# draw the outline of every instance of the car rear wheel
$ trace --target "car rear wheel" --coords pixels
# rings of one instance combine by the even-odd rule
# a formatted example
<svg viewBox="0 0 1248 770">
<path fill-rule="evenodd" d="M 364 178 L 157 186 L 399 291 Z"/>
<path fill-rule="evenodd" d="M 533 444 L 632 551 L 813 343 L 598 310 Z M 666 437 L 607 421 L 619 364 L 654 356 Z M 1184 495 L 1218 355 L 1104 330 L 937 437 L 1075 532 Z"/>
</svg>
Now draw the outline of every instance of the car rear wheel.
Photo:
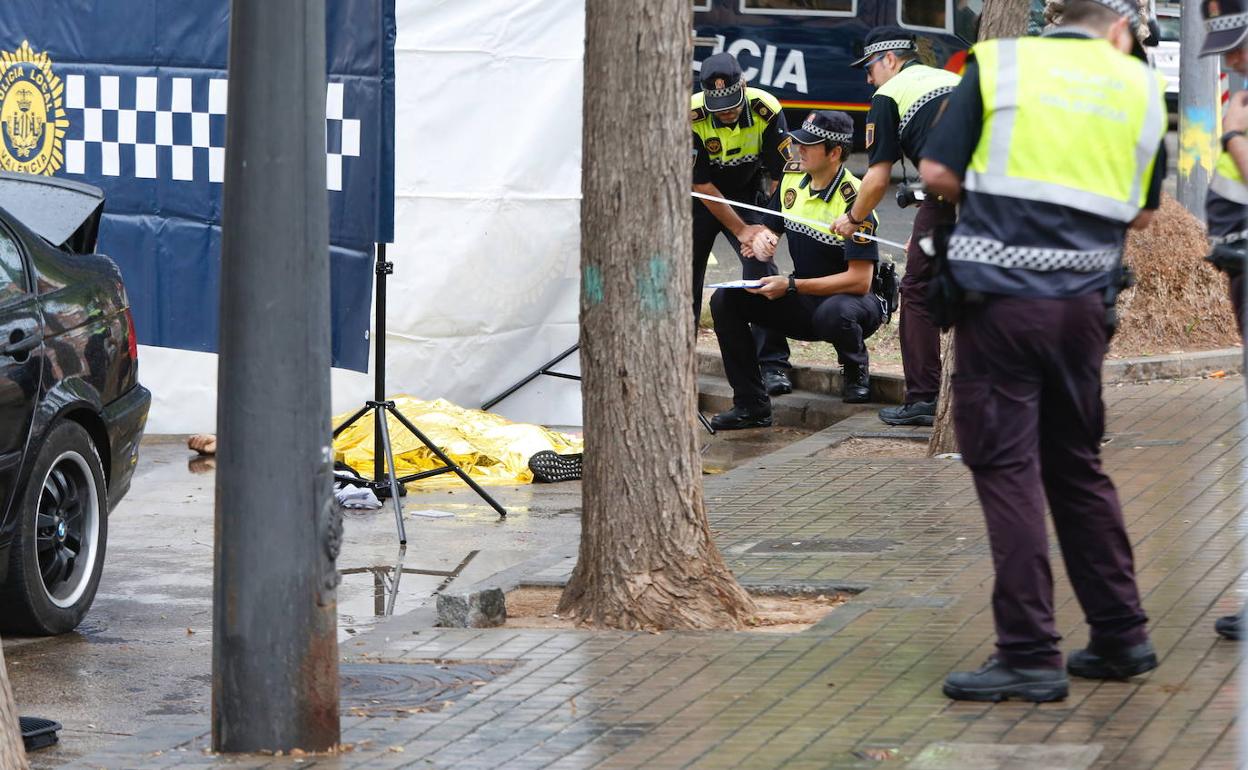
<svg viewBox="0 0 1248 770">
<path fill-rule="evenodd" d="M 80 623 L 94 599 L 103 568 L 107 529 L 107 493 L 101 462 L 90 436 L 79 424 L 63 421 L 50 432 L 32 468 L 19 503 L 19 527 L 10 556 L 10 569 L 4 588 L 4 607 L 0 615 L 0 628 L 14 633 L 57 634 L 72 630 Z"/>
</svg>

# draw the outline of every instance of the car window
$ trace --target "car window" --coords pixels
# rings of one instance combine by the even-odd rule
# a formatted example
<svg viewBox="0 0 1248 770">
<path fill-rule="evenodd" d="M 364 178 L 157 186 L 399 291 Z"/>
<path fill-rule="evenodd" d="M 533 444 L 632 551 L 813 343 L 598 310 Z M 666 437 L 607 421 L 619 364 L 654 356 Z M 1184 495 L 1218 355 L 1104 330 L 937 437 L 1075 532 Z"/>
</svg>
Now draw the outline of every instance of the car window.
<svg viewBox="0 0 1248 770">
<path fill-rule="evenodd" d="M 1181 18 L 1172 16 L 1158 16 L 1157 19 L 1160 32 L 1160 40 L 1166 42 L 1179 42 L 1180 38 Z"/>
<path fill-rule="evenodd" d="M 26 270 L 17 244 L 7 232 L 0 230 L 0 305 L 23 296 L 27 291 Z"/>
<path fill-rule="evenodd" d="M 743 13 L 783 15 L 853 15 L 856 11 L 855 6 L 856 0 L 741 0 L 741 9 Z"/>
<path fill-rule="evenodd" d="M 950 31 L 951 0 L 898 0 L 898 19 L 901 26 Z M 977 15 L 977 11 L 973 10 L 967 0 L 958 0 L 960 13 Z M 982 8 L 982 2 L 977 4 Z"/>
<path fill-rule="evenodd" d="M 704 11 L 710 9 L 711 0 L 692 0 L 692 7 L 694 11 Z"/>
</svg>

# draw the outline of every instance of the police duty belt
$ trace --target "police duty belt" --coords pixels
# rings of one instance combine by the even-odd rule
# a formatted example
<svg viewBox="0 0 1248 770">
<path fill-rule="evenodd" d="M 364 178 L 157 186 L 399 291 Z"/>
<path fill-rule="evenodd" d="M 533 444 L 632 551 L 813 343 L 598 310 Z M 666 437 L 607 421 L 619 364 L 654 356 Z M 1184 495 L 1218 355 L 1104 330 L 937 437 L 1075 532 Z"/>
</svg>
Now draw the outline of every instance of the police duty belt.
<svg viewBox="0 0 1248 770">
<path fill-rule="evenodd" d="M 830 229 L 831 223 L 815 220 L 744 203 L 694 191 L 690 194 L 696 198 L 728 205 L 734 207 L 780 217 L 798 223 L 818 228 L 822 227 Z M 853 237 L 861 238 L 905 251 L 906 247 L 904 244 L 881 238 L 862 232 L 856 232 Z"/>
</svg>

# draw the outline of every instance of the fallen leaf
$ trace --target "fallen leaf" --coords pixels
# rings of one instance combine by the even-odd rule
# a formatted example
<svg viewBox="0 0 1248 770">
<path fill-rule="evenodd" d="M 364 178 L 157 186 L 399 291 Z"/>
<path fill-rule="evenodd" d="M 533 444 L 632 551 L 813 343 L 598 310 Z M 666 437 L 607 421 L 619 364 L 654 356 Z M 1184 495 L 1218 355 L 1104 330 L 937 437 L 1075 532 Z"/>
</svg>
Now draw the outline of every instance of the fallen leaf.
<svg viewBox="0 0 1248 770">
<path fill-rule="evenodd" d="M 195 634 L 194 630 L 188 627 L 186 630 L 187 636 Z"/>
<path fill-rule="evenodd" d="M 393 745 L 388 748 L 388 752 L 397 753 L 403 753 L 405 750 L 403 746 Z"/>
<path fill-rule="evenodd" d="M 1226 377 L 1226 372 L 1222 370 L 1218 370 L 1208 375 L 1210 378 L 1222 378 Z"/>
</svg>

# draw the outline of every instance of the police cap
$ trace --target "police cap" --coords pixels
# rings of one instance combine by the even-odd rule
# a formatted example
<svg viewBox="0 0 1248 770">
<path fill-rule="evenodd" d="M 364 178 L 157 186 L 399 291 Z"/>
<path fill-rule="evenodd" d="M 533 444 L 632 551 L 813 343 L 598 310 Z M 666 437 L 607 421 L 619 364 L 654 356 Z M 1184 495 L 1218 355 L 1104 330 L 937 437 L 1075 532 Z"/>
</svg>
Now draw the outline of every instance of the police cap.
<svg viewBox="0 0 1248 770">
<path fill-rule="evenodd" d="M 1205 26 L 1206 36 L 1200 53 L 1201 57 L 1226 53 L 1241 45 L 1248 34 L 1248 11 L 1243 0 L 1202 0 L 1200 7 Z"/>
<path fill-rule="evenodd" d="M 794 142 L 804 145 L 813 145 L 828 141 L 839 143 L 853 142 L 854 125 L 852 120 L 845 112 L 825 110 L 808 113 L 800 128 L 788 132 Z"/>
<path fill-rule="evenodd" d="M 701 63 L 700 81 L 704 97 L 705 108 L 711 112 L 716 112 L 734 109 L 744 104 L 745 98 L 745 86 L 741 66 L 733 55 L 728 53 L 713 54 Z"/>
<path fill-rule="evenodd" d="M 874 56 L 892 52 L 899 54 L 916 51 L 915 38 L 913 34 L 897 26 L 881 26 L 873 29 L 868 33 L 863 43 L 860 57 L 851 63 L 850 67 L 861 68 Z"/>
</svg>

